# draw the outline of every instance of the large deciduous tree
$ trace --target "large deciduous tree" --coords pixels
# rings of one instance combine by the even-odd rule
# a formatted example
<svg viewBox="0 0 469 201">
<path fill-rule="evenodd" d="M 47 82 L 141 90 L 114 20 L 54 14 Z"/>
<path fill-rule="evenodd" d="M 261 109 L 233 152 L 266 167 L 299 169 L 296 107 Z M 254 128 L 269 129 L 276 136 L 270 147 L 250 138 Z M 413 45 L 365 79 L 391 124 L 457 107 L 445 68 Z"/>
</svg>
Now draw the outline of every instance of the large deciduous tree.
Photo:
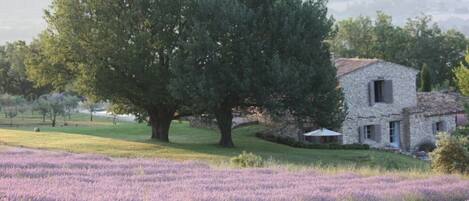
<svg viewBox="0 0 469 201">
<path fill-rule="evenodd" d="M 173 92 L 176 97 L 191 100 L 191 106 L 197 110 L 214 114 L 221 133 L 220 145 L 224 147 L 234 147 L 231 134 L 233 109 L 245 106 L 256 106 L 266 108 L 272 111 L 286 111 L 299 119 L 310 118 L 319 126 L 334 128 L 340 126 L 342 115 L 342 94 L 337 88 L 336 69 L 331 65 L 328 47 L 324 42 L 330 31 L 333 22 L 327 16 L 325 1 L 277 0 L 252 1 L 242 0 L 199 0 L 189 23 L 190 36 L 178 52 L 178 65 L 174 66 Z"/>
<path fill-rule="evenodd" d="M 185 36 L 184 24 L 186 20 L 185 13 L 191 1 L 184 0 L 120 1 L 85 0 L 81 1 L 54 0 L 51 9 L 45 14 L 49 26 L 46 34 L 54 39 L 52 40 L 45 36 L 46 48 L 49 42 L 62 51 L 60 61 L 52 60 L 52 64 L 66 63 L 63 65 L 57 65 L 57 68 L 67 68 L 75 77 L 74 85 L 80 92 L 104 100 L 110 100 L 115 103 L 124 103 L 147 113 L 152 127 L 152 138 L 168 141 L 168 134 L 171 121 L 178 106 L 178 102 L 172 97 L 168 90 L 169 81 L 173 76 L 170 70 L 174 57 L 173 55 L 178 48 L 179 43 Z M 38 78 L 42 78 L 47 71 L 36 70 L 32 74 L 39 73 Z M 36 65 L 37 68 L 42 66 L 46 69 L 52 67 L 45 65 Z M 45 51 L 46 58 L 52 56 Z M 64 80 L 55 80 L 60 84 Z M 41 60 L 35 63 L 41 64 Z"/>
</svg>

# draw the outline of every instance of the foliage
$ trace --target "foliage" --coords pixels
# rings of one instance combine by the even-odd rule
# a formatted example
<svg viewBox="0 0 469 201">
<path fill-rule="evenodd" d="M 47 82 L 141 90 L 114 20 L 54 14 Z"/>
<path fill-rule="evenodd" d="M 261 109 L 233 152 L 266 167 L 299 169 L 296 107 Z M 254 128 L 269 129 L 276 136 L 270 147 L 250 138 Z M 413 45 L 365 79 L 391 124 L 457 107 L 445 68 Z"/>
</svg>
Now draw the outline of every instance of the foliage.
<svg viewBox="0 0 469 201">
<path fill-rule="evenodd" d="M 88 98 L 83 102 L 83 106 L 90 114 L 90 121 L 93 121 L 93 113 L 94 113 L 101 107 L 101 103 L 97 101 L 90 98 Z"/>
<path fill-rule="evenodd" d="M 246 168 L 256 168 L 263 167 L 264 165 L 264 161 L 261 156 L 256 155 L 252 153 L 248 153 L 245 151 L 244 151 L 239 155 L 230 159 L 231 166 L 232 165 L 233 165 L 237 167 Z"/>
<path fill-rule="evenodd" d="M 29 49 L 24 41 L 17 41 L 12 43 L 8 43 L 4 46 L 0 46 L 0 93 L 7 93 L 15 95 L 21 95 L 25 97 L 30 100 L 38 97 L 40 94 L 48 91 L 47 87 L 35 88 L 33 82 L 29 81 L 26 74 L 26 68 L 25 63 Z"/>
<path fill-rule="evenodd" d="M 152 127 L 152 137 L 164 141 L 169 141 L 168 134 L 171 121 L 179 104 L 171 95 L 168 90 L 169 81 L 173 76 L 169 69 L 174 62 L 174 54 L 178 48 L 180 41 L 185 41 L 186 34 L 181 25 L 185 24 L 186 16 L 186 11 L 192 1 L 183 0 L 179 1 L 168 0 L 154 1 L 110 1 L 90 0 L 80 1 L 54 0 L 52 7 L 45 13 L 49 28 L 39 44 L 46 50 L 40 52 L 38 61 L 34 67 L 37 80 L 44 81 L 50 68 L 59 75 L 65 75 L 50 79 L 52 85 L 61 86 L 67 84 L 66 79 L 71 74 L 74 87 L 81 93 L 97 100 L 110 101 L 117 104 L 127 105 L 139 113 L 143 111 L 148 114 L 150 123 Z M 46 60 L 51 59 L 42 66 L 40 56 L 45 55 Z M 64 73 L 58 72 L 62 69 L 66 69 Z M 58 50 L 56 57 L 54 49 Z M 47 63 L 56 64 L 58 65 L 47 65 Z"/>
<path fill-rule="evenodd" d="M 47 101 L 47 99 L 42 98 L 38 98 L 40 99 L 35 100 L 33 104 L 33 110 L 39 112 L 42 116 L 42 121 L 44 122 L 46 121 L 46 117 L 49 112 L 49 105 Z"/>
<path fill-rule="evenodd" d="M 430 72 L 427 65 L 425 64 L 424 64 L 420 73 L 420 91 L 423 92 L 431 92 L 432 90 L 432 82 Z"/>
<path fill-rule="evenodd" d="M 466 64 L 465 64 L 462 62 L 460 67 L 455 70 L 456 79 L 457 85 L 458 83 L 459 88 L 463 95 L 468 96 L 469 96 L 469 56 L 469 52 L 468 52 L 465 59 Z"/>
<path fill-rule="evenodd" d="M 274 114 L 288 112 L 298 119 L 310 119 L 319 126 L 331 128 L 339 127 L 343 119 L 343 99 L 341 91 L 337 89 L 336 70 L 331 64 L 328 46 L 324 41 L 331 31 L 332 19 L 328 18 L 325 1 L 282 0 L 278 1 L 207 0 L 199 1 L 187 29 L 191 36 L 178 53 L 178 62 L 173 69 L 175 76 L 171 86 L 174 95 L 182 100 L 190 100 L 190 105 L 196 112 L 213 114 L 216 118 L 221 135 L 219 144 L 225 147 L 235 146 L 231 139 L 232 111 L 238 107 L 258 106 L 269 110 Z"/>
<path fill-rule="evenodd" d="M 54 93 L 50 94 L 46 94 L 39 97 L 33 104 L 33 109 L 39 112 L 42 116 L 43 123 L 45 122 L 46 116 L 49 116 L 52 122 L 52 127 L 55 127 L 56 125 L 57 116 L 61 115 L 66 116 L 64 115 L 69 115 L 69 120 L 71 117 L 71 113 L 74 108 L 76 108 L 79 100 L 78 97 L 61 93 Z"/>
<path fill-rule="evenodd" d="M 63 91 L 72 90 L 76 80 L 75 78 L 78 71 L 73 65 L 77 63 L 68 62 L 67 57 L 69 57 L 70 51 L 65 47 L 60 45 L 58 38 L 54 37 L 54 35 L 47 31 L 43 31 L 37 38 L 33 40 L 29 46 L 29 50 L 25 61 L 26 69 L 26 74 L 29 79 L 34 81 L 36 87 L 48 87 L 52 88 L 56 91 Z"/>
<path fill-rule="evenodd" d="M 56 125 L 56 119 L 58 115 L 63 115 L 65 112 L 65 98 L 63 94 L 59 94 L 56 93 L 52 94 L 44 95 L 38 98 L 41 99 L 45 101 L 49 110 L 49 115 L 51 119 L 52 123 L 52 127 L 55 127 Z"/>
<path fill-rule="evenodd" d="M 376 21 L 369 17 L 357 17 L 339 21 L 336 26 L 337 32 L 331 40 L 332 50 L 338 57 L 347 57 L 376 58 L 416 68 L 419 68 L 426 64 L 431 78 L 431 86 L 442 85 L 444 82 L 449 81 L 450 86 L 454 86 L 453 71 L 464 58 L 463 54 L 469 44 L 465 35 L 455 30 L 443 31 L 437 25 L 433 23 L 430 16 L 421 16 L 413 19 L 409 19 L 404 27 L 400 27 L 393 25 L 391 16 L 378 11 Z"/>
<path fill-rule="evenodd" d="M 430 154 L 432 162 L 432 169 L 439 172 L 448 173 L 469 173 L 469 150 L 464 146 L 468 146 L 469 140 L 467 137 L 453 137 L 447 134 L 443 134 L 438 135 L 437 149 Z"/>
<path fill-rule="evenodd" d="M 455 130 L 452 134 L 454 136 L 465 137 L 469 137 L 469 126 L 464 126 L 466 127 L 460 127 Z"/>
<path fill-rule="evenodd" d="M 110 103 L 106 109 L 108 113 L 112 114 L 114 117 L 115 119 L 117 115 L 126 115 L 130 114 L 134 115 L 136 119 L 135 120 L 140 123 L 147 122 L 148 122 L 148 114 L 146 111 L 139 108 L 137 108 L 131 105 L 126 104 L 114 103 Z"/>
<path fill-rule="evenodd" d="M 10 125 L 12 125 L 13 118 L 15 118 L 18 114 L 19 113 L 23 114 L 26 110 L 27 108 L 26 100 L 21 96 L 15 96 L 7 94 L 2 94 L 4 95 L 0 95 L 0 108 L 6 117 L 10 119 Z"/>
<path fill-rule="evenodd" d="M 265 140 L 298 148 L 313 149 L 326 149 L 347 150 L 369 150 L 370 146 L 366 144 L 337 144 L 333 143 L 323 144 L 310 144 L 298 141 L 294 139 L 287 137 L 276 136 L 262 132 L 256 133 L 257 137 Z"/>
<path fill-rule="evenodd" d="M 64 114 L 67 115 L 68 115 L 69 120 L 71 119 L 71 115 L 76 108 L 78 107 L 79 103 L 82 100 L 78 97 L 73 95 L 65 95 L 64 98 Z"/>
<path fill-rule="evenodd" d="M 469 125 L 467 125 L 465 126 L 456 128 L 456 130 L 452 133 L 452 137 L 453 136 L 460 138 L 465 138 L 469 139 Z M 469 143 L 464 145 L 466 146 L 464 147 L 466 147 L 468 151 L 469 149 Z"/>
</svg>

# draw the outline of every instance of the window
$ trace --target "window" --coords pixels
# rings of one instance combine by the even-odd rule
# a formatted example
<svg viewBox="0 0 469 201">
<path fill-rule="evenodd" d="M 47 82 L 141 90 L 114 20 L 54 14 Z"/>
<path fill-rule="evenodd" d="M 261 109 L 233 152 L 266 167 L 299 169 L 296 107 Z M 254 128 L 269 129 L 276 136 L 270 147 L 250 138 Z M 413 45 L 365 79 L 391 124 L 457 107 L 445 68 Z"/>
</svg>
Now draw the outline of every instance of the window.
<svg viewBox="0 0 469 201">
<path fill-rule="evenodd" d="M 395 122 L 390 122 L 389 128 L 390 128 L 389 136 L 390 138 L 389 140 L 391 144 L 399 145 L 400 137 L 400 122 L 398 121 L 393 121 Z"/>
<path fill-rule="evenodd" d="M 372 106 L 376 103 L 386 103 L 390 104 L 393 103 L 393 84 L 392 80 L 383 80 L 379 79 L 381 80 L 376 80 L 369 82 L 369 102 L 370 106 Z"/>
<path fill-rule="evenodd" d="M 367 125 L 369 126 L 365 126 L 364 129 L 365 135 L 365 139 L 372 139 L 373 137 L 374 126 L 372 125 Z"/>
<path fill-rule="evenodd" d="M 379 125 L 369 125 L 365 126 L 361 126 L 358 128 L 359 134 L 359 141 L 360 143 L 364 143 L 366 139 L 371 140 L 373 140 L 377 142 L 381 142 L 381 126 Z"/>
<path fill-rule="evenodd" d="M 377 80 L 379 81 L 374 81 L 374 87 L 375 103 L 381 103 L 385 102 L 384 91 L 384 87 L 385 83 L 384 80 Z"/>
<path fill-rule="evenodd" d="M 436 134 L 440 132 L 442 132 L 446 131 L 445 124 L 445 122 L 444 121 L 440 121 L 433 124 L 433 133 Z"/>
</svg>

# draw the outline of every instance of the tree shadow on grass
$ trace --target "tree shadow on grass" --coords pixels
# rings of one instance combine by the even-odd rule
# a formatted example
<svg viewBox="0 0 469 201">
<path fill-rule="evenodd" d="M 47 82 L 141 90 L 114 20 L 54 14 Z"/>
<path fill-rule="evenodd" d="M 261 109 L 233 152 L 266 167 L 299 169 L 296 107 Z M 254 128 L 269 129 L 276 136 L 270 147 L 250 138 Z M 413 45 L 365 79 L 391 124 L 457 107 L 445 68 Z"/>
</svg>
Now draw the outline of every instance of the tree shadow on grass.
<svg viewBox="0 0 469 201">
<path fill-rule="evenodd" d="M 273 143 L 260 139 L 255 136 L 256 132 L 262 131 L 265 127 L 256 125 L 239 128 L 233 131 L 233 137 L 236 147 L 234 148 L 223 148 L 218 145 L 219 133 L 215 130 L 195 128 L 191 128 L 187 122 L 174 122 L 170 131 L 170 143 L 159 142 L 155 140 L 150 140 L 150 128 L 144 124 L 128 123 L 123 122 L 116 126 L 104 126 L 100 125 L 96 126 L 80 127 L 42 128 L 43 132 L 58 132 L 68 134 L 73 134 L 142 143 L 169 148 L 181 155 L 202 154 L 206 157 L 212 157 L 218 159 L 223 158 L 224 160 L 237 155 L 244 151 L 255 153 L 267 159 L 271 158 L 281 164 L 291 164 L 305 166 L 311 165 L 340 166 L 374 166 L 381 163 L 381 159 L 386 158 L 391 158 L 386 160 L 396 164 L 400 164 L 398 168 L 412 168 L 412 164 L 419 164 L 406 157 L 393 154 L 374 151 L 352 150 L 323 150 L 301 149 Z M 361 160 L 366 157 L 368 160 Z M 382 167 L 387 167 L 384 163 Z"/>
</svg>

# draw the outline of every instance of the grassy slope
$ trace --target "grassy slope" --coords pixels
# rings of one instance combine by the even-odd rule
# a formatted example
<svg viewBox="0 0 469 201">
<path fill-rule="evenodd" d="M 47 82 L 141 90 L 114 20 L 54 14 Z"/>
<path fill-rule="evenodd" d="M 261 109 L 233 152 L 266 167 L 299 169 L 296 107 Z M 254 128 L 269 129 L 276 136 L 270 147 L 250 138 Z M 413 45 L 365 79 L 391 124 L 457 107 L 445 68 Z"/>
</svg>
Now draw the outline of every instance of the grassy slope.
<svg viewBox="0 0 469 201">
<path fill-rule="evenodd" d="M 271 158 L 281 164 L 298 165 L 315 165 L 349 167 L 361 166 L 405 170 L 411 169 L 428 170 L 428 164 L 402 155 L 375 151 L 349 150 L 321 150 L 299 149 L 264 141 L 255 137 L 255 132 L 264 129 L 260 126 L 252 126 L 234 130 L 234 140 L 237 147 L 233 149 L 228 149 L 217 147 L 218 133 L 212 130 L 190 128 L 187 122 L 173 122 L 171 130 L 170 139 L 172 143 L 160 143 L 149 139 L 150 129 L 143 124 L 126 123 L 122 122 L 115 126 L 105 119 L 99 119 L 92 124 L 86 123 L 87 115 L 77 115 L 69 125 L 73 126 L 55 128 L 41 127 L 41 133 L 30 132 L 31 127 L 23 127 L 18 130 L 0 129 L 0 142 L 7 145 L 68 151 L 82 153 L 95 153 L 121 157 L 157 157 L 181 160 L 206 160 L 217 163 L 226 162 L 229 158 L 238 154 L 244 150 L 258 154 L 266 158 Z"/>
</svg>

